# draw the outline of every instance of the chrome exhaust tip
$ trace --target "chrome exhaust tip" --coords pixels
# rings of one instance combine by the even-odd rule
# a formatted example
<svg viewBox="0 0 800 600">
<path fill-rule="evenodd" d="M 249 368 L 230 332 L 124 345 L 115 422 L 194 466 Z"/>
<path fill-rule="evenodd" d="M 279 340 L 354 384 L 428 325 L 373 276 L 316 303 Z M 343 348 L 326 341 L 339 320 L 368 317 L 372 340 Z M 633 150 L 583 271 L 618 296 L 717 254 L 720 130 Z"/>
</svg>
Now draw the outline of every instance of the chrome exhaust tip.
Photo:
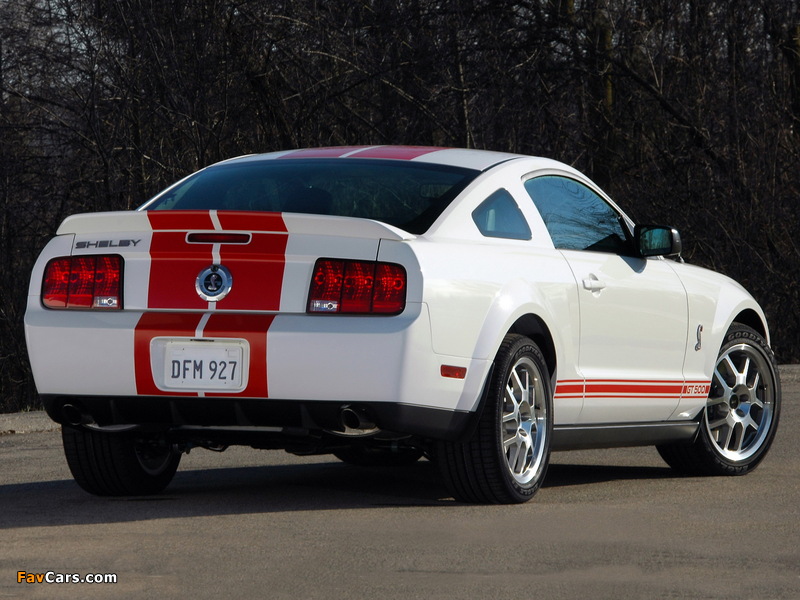
<svg viewBox="0 0 800 600">
<path fill-rule="evenodd" d="M 92 422 L 92 418 L 80 408 L 72 404 L 64 404 L 61 409 L 62 419 L 66 424 L 74 426 L 86 425 Z"/>
<path fill-rule="evenodd" d="M 346 433 L 356 434 L 362 434 L 377 430 L 377 426 L 366 410 L 348 405 L 341 408 L 339 419 Z"/>
</svg>

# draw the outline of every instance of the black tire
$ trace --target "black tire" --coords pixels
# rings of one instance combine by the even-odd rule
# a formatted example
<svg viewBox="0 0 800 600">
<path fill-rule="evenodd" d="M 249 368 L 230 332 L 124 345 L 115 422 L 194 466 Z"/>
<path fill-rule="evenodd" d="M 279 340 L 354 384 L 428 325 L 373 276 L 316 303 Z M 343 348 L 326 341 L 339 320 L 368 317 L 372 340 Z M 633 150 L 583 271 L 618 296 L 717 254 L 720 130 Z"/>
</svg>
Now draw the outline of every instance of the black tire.
<svg viewBox="0 0 800 600">
<path fill-rule="evenodd" d="M 776 360 L 764 337 L 748 326 L 734 323 L 726 334 L 717 359 L 706 408 L 702 412 L 698 435 L 691 444 L 669 444 L 656 447 L 661 456 L 674 470 L 687 475 L 743 475 L 753 470 L 765 457 L 773 441 L 779 422 L 781 399 L 781 391 Z"/>
<path fill-rule="evenodd" d="M 159 437 L 136 435 L 129 433 L 110 433 L 81 428 L 75 428 L 64 425 L 62 429 L 62 439 L 67 463 L 76 482 L 87 492 L 100 496 L 131 496 L 156 494 L 165 489 L 174 476 L 181 458 L 180 452 Z"/>
<path fill-rule="evenodd" d="M 440 442 L 437 449 L 437 458 L 445 484 L 455 500 L 465 502 L 507 504 L 527 502 L 537 492 L 545 476 L 549 462 L 553 420 L 552 395 L 549 373 L 542 352 L 533 341 L 520 335 L 508 334 L 504 340 L 496 356 L 485 403 L 476 429 L 469 439 L 463 442 Z"/>
<path fill-rule="evenodd" d="M 397 467 L 410 465 L 416 463 L 424 454 L 424 450 L 411 446 L 382 446 L 363 444 L 355 444 L 349 447 L 340 449 L 332 453 L 336 458 L 348 464 L 364 467 Z"/>
</svg>

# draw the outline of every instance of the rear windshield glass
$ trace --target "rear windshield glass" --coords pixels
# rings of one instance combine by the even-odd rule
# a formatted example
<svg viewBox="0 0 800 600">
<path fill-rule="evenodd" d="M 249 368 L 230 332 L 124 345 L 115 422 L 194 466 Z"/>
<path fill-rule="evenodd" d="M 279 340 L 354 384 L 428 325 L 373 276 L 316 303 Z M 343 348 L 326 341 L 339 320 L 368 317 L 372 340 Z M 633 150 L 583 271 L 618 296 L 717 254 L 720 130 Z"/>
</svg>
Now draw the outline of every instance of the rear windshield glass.
<svg viewBox="0 0 800 600">
<path fill-rule="evenodd" d="M 143 207 L 147 210 L 219 210 L 293 212 L 366 218 L 381 221 L 415 234 L 424 233 L 461 190 L 478 175 L 479 171 L 455 167 L 399 161 L 344 159 L 277 159 L 215 166 L 199 172 L 173 188 L 168 190 Z"/>
</svg>

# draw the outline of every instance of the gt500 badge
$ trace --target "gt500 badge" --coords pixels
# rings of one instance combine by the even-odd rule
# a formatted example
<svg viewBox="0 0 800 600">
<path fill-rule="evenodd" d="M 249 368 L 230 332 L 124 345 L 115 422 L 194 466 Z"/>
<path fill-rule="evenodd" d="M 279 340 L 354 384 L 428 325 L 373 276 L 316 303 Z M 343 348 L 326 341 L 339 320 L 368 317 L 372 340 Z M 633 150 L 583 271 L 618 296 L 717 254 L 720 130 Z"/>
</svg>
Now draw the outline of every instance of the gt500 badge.
<svg viewBox="0 0 800 600">
<path fill-rule="evenodd" d="M 196 290 L 199 296 L 203 299 L 210 302 L 215 302 L 224 298 L 230 291 L 232 287 L 232 277 L 230 271 L 225 267 L 221 265 L 213 265 L 201 271 L 196 280 Z"/>
</svg>

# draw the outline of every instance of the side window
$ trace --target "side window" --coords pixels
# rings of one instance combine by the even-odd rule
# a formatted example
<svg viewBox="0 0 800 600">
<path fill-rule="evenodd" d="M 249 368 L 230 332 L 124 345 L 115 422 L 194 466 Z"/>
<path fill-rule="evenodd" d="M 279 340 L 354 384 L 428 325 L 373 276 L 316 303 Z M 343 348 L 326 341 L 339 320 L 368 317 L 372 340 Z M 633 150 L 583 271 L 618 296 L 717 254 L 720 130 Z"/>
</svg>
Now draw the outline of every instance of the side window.
<svg viewBox="0 0 800 600">
<path fill-rule="evenodd" d="M 556 248 L 572 250 L 584 250 L 622 254 L 630 254 L 632 250 L 626 230 L 618 213 L 597 194 L 589 188 L 574 180 L 558 176 L 543 176 L 528 180 L 525 185 L 546 226 Z"/>
<path fill-rule="evenodd" d="M 475 223 L 482 235 L 489 237 L 523 240 L 531 240 L 531 231 L 522 213 L 510 193 L 504 189 L 500 189 L 491 195 L 477 208 L 473 211 L 472 216 Z"/>
</svg>

